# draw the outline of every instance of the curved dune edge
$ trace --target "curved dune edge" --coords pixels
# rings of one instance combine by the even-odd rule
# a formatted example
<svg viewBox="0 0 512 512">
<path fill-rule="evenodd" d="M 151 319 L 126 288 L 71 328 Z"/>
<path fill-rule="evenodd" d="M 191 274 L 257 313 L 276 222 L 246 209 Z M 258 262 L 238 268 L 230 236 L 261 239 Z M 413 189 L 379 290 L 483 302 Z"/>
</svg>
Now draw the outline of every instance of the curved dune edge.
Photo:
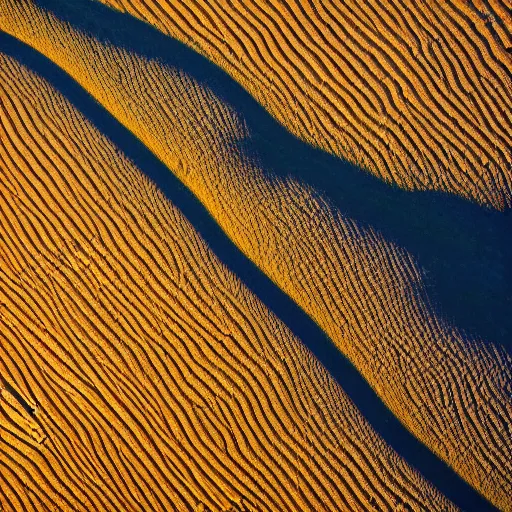
<svg viewBox="0 0 512 512">
<path fill-rule="evenodd" d="M 155 186 L 53 88 L 11 58 L 0 53 L 0 172 L 0 306 L 0 438 L 0 501 L 4 510 L 251 510 L 407 510 L 452 510 L 456 509 L 381 441 L 343 392 L 302 344 L 218 261 L 180 212 L 167 201 Z"/>
<path fill-rule="evenodd" d="M 292 0 L 238 2 L 161 0 L 99 0 L 106 4 L 137 16 L 202 53 L 230 74 L 288 129 L 306 141 L 362 166 L 381 178 L 408 189 L 427 189 L 447 191 L 499 209 L 512 207 L 512 7 L 502 0 L 486 2 L 410 0 L 359 2 L 355 0 L 299 2 Z"/>
<path fill-rule="evenodd" d="M 346 354 L 403 424 L 483 495 L 503 510 L 511 510 L 512 482 L 512 406 L 509 395 L 512 366 L 511 358 L 496 346 L 481 344 L 466 338 L 432 314 L 419 272 L 409 254 L 333 211 L 316 195 L 291 179 L 284 183 L 267 174 L 236 149 L 247 135 L 243 122 L 208 90 L 184 74 L 110 45 L 102 44 L 27 2 L 13 3 L 2 17 L 3 28 L 51 58 L 69 73 L 147 145 L 195 193 L 234 242 L 323 328 L 342 352 Z M 131 80 L 118 79 L 128 73 Z"/>
</svg>

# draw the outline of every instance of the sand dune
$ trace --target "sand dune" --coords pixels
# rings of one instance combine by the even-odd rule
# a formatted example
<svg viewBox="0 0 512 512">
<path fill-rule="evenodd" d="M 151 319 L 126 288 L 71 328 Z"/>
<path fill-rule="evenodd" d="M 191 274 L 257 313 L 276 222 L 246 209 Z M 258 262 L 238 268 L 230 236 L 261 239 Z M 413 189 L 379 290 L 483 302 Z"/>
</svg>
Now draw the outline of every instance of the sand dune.
<svg viewBox="0 0 512 512">
<path fill-rule="evenodd" d="M 0 381 L 0 502 L 4 510 L 270 510 L 450 510 L 454 507 L 382 442 L 339 387 L 301 343 L 218 261 L 185 218 L 129 160 L 53 88 L 7 55 L 0 54 L 0 241 Z"/>
<path fill-rule="evenodd" d="M 511 207 L 512 165 L 512 17 L 509 4 L 501 0 L 486 2 L 411 0 L 387 2 L 325 1 L 302 2 L 293 0 L 239 2 L 159 0 L 100 0 L 106 4 L 133 14 L 198 50 L 224 69 L 239 82 L 286 127 L 301 138 L 362 166 L 384 179 L 406 188 L 444 190 L 501 209 Z"/>
<path fill-rule="evenodd" d="M 234 242 L 323 328 L 342 352 L 346 354 L 397 417 L 434 452 L 491 501 L 504 510 L 511 510 L 512 480 L 510 384 L 512 361 L 498 346 L 473 340 L 436 316 L 424 289 L 423 276 L 409 253 L 386 240 L 378 233 L 342 216 L 319 196 L 291 177 L 284 182 L 258 166 L 249 150 L 251 139 L 242 119 L 203 85 L 181 72 L 88 36 L 29 2 L 6 2 L 0 27 L 41 51 L 69 73 L 164 162 L 195 193 Z"/>
</svg>

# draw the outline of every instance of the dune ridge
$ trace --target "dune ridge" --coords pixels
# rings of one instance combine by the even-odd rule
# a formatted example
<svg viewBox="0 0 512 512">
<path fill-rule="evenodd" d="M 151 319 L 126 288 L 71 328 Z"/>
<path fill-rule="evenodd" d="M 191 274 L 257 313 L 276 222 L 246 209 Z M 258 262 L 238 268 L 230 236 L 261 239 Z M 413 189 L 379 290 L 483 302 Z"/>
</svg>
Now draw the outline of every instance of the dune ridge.
<svg viewBox="0 0 512 512">
<path fill-rule="evenodd" d="M 285 182 L 262 170 L 244 149 L 251 139 L 241 119 L 206 88 L 183 73 L 91 37 L 27 1 L 5 10 L 2 28 L 48 56 L 69 73 L 151 149 L 195 193 L 234 242 L 323 328 L 333 341 L 352 362 L 405 426 L 483 495 L 502 510 L 511 510 L 512 472 L 511 440 L 512 406 L 510 399 L 512 360 L 499 346 L 471 339 L 435 315 L 424 290 L 423 277 L 408 252 L 384 240 L 382 236 L 333 210 L 319 195 L 290 178 Z"/>
<path fill-rule="evenodd" d="M 219 262 L 183 216 L 131 162 L 52 87 L 5 54 L 0 54 L 0 172 L 0 306 L 0 440 L 0 502 L 5 510 L 332 510 L 341 506 L 346 510 L 456 509 L 381 441 L 343 392 L 306 348 Z"/>
<path fill-rule="evenodd" d="M 99 0 L 110 6 L 137 16 L 202 53 L 224 69 L 249 91 L 267 110 L 298 137 L 359 165 L 386 180 L 408 189 L 431 189 L 447 191 L 499 209 L 512 206 L 512 37 L 512 16 L 508 2 L 409 0 L 360 2 L 349 0 L 340 2 L 283 0 L 240 2 L 157 0 Z"/>
</svg>

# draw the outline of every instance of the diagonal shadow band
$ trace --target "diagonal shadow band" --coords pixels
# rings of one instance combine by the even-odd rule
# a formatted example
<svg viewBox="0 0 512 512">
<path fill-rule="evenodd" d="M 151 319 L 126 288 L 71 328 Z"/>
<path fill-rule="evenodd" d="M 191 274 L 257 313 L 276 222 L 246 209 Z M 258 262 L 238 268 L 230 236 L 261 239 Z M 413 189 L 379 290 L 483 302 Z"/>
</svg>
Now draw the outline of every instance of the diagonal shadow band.
<svg viewBox="0 0 512 512">
<path fill-rule="evenodd" d="M 247 152 L 253 152 L 263 168 L 283 177 L 290 175 L 320 193 L 343 215 L 357 222 L 360 227 L 369 226 L 383 235 L 385 239 L 406 249 L 426 271 L 429 297 L 441 315 L 453 325 L 485 341 L 502 344 L 511 352 L 512 348 L 512 271 L 512 215 L 484 208 L 456 196 L 438 192 L 410 192 L 388 184 L 360 169 L 301 141 L 287 131 L 241 86 L 218 67 L 188 47 L 129 15 L 114 11 L 97 2 L 86 0 L 67 2 L 52 0 L 38 0 L 40 5 L 101 41 L 110 41 L 116 45 L 181 70 L 203 84 L 242 116 L 251 134 L 250 148 L 243 148 Z"/>
<path fill-rule="evenodd" d="M 309 348 L 340 384 L 373 427 L 391 447 L 417 469 L 451 500 L 465 510 L 494 510 L 484 499 L 403 427 L 384 405 L 363 378 L 326 337 L 322 331 L 298 306 L 237 249 L 191 192 L 132 134 L 119 123 L 64 72 L 39 53 L 9 36 L 0 34 L 0 48 L 45 78 L 71 101 L 143 171 L 154 181 L 166 195 L 186 216 L 224 264 L 239 276 L 258 298 L 282 320 Z M 127 24 L 129 29 L 142 38 L 138 53 L 145 50 L 144 38 L 155 37 L 164 55 L 172 55 L 173 66 L 182 65 L 188 72 L 192 72 L 190 66 L 197 66 L 195 77 L 201 80 L 208 80 L 208 86 L 228 97 L 231 86 L 238 91 L 236 101 L 248 101 L 251 97 L 236 84 L 223 89 L 219 80 L 232 81 L 222 72 L 216 71 L 211 79 L 206 76 L 213 66 L 207 61 L 179 43 L 159 34 L 148 26 L 125 15 L 115 13 L 103 7 L 85 2 L 112 27 Z M 283 130 L 283 142 L 293 141 L 303 146 L 271 119 L 265 123 L 275 124 L 274 130 Z M 252 100 L 252 108 L 262 110 L 253 115 L 270 117 Z M 79 17 L 78 9 L 72 22 L 83 26 L 83 16 Z M 323 153 L 306 146 L 307 152 Z M 272 157 L 262 152 L 263 158 Z M 73 5 L 84 3 L 79 1 Z M 337 159 L 330 160 L 339 163 Z"/>
</svg>

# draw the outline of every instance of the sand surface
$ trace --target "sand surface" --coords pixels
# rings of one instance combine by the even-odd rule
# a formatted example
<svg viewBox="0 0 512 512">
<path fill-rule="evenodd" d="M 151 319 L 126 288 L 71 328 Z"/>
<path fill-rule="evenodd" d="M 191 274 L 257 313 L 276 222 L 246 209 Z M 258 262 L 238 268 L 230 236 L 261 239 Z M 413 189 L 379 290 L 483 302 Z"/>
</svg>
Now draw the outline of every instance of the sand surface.
<svg viewBox="0 0 512 512">
<path fill-rule="evenodd" d="M 213 511 L 229 507 L 276 510 L 399 509 L 444 509 L 448 506 L 436 491 L 378 438 L 341 390 L 297 339 L 224 268 L 197 236 L 191 226 L 125 158 L 63 99 L 53 100 L 58 95 L 6 57 L 4 87 L 16 81 L 12 73 L 22 74 L 28 88 L 43 91 L 16 101 L 24 89 L 5 89 L 4 110 L 21 118 L 4 129 L 5 134 L 25 132 L 10 150 L 26 156 L 9 160 L 23 166 L 12 194 L 26 194 L 31 209 L 2 246 L 9 271 L 19 278 L 5 298 L 10 319 L 19 306 L 26 316 L 42 301 L 23 296 L 32 288 L 65 319 L 46 318 L 63 329 L 50 338 L 63 346 L 83 379 L 78 387 L 91 386 L 82 405 L 104 413 L 95 435 L 107 428 L 122 432 L 124 447 L 153 446 L 137 461 L 137 449 L 114 460 L 138 471 L 146 486 L 153 478 L 161 487 L 144 505 L 164 509 L 173 502 L 179 510 L 201 503 Z M 171 64 L 120 43 L 123 37 L 108 37 L 109 22 L 86 17 L 79 21 L 65 2 L 51 1 L 60 17 L 32 2 L 7 0 L 0 7 L 0 28 L 42 53 L 69 74 L 168 167 L 193 192 L 232 241 L 322 328 L 341 353 L 345 354 L 402 424 L 480 493 L 502 510 L 512 510 L 512 404 L 510 400 L 512 357 L 496 343 L 465 332 L 443 316 L 430 299 L 427 276 L 411 252 L 366 223 L 349 216 L 320 191 L 308 186 L 292 173 L 282 177 L 259 153 L 243 115 L 210 87 L 208 81 Z M 493 166 L 510 148 L 503 144 L 499 157 L 484 167 L 490 173 L 475 190 L 454 178 L 448 190 L 500 208 L 508 203 L 509 186 L 504 168 Z M 45 344 L 37 314 L 14 323 L 18 338 L 9 372 L 17 371 L 16 384 L 25 371 L 12 369 L 29 360 L 18 337 L 31 335 L 36 347 Z M 38 162 L 26 136 L 58 155 L 61 147 L 38 134 L 47 126 L 61 130 L 63 142 L 75 145 L 60 157 L 69 164 L 49 167 L 54 157 Z M 39 386 L 41 397 L 50 384 L 35 384 L 48 377 L 36 375 L 21 388 L 2 393 L 24 421 L 31 421 L 12 397 L 20 393 L 32 409 L 38 403 L 30 386 Z M 67 175 L 47 190 L 63 196 L 48 205 L 44 191 L 33 189 L 45 173 L 66 171 Z M 393 156 L 375 151 L 386 160 L 375 165 L 382 173 L 388 164 L 396 183 L 409 186 Z M 61 239 L 55 223 L 73 224 L 72 233 L 97 233 L 97 223 L 108 222 L 100 239 L 81 234 Z M 115 179 L 116 184 L 93 186 L 106 200 L 87 202 L 87 181 Z M 54 352 L 47 348 L 44 357 L 37 350 L 24 368 L 31 372 Z M 150 413 L 140 414 L 141 407 L 154 407 L 154 416 L 165 423 L 154 431 Z M 28 102 L 35 120 L 27 127 L 20 106 Z M 27 258 L 37 269 L 58 268 L 58 280 L 47 271 L 25 270 Z M 311 425 L 308 406 L 317 408 L 319 424 Z M 494 55 L 488 68 L 502 69 L 502 61 Z M 18 209 L 10 209 L 4 219 L 21 219 Z M 508 129 L 502 124 L 488 137 L 500 137 Z M 176 453 L 184 454 L 176 470 L 170 465 Z M 221 389 L 227 404 L 214 408 Z M 426 187 L 419 169 L 414 187 Z M 489 95 L 509 94 L 507 87 L 496 88 Z M 297 400 L 309 400 L 303 409 L 295 410 Z M 308 140 L 337 153 L 320 139 Z M 448 167 L 456 177 L 461 172 L 454 163 Z M 9 208 L 21 208 L 8 194 Z M 113 493 L 124 477 L 104 491 Z M 487 144 L 485 135 L 479 135 L 480 150 Z M 296 130 L 265 104 L 291 131 Z M 441 159 L 443 152 L 434 146 L 429 149 Z M 208 26 L 206 14 L 196 26 Z M 364 466 L 349 469 L 347 460 Z M 268 363 L 267 350 L 278 354 Z M 84 168 L 75 177 L 76 161 Z M 62 214 L 50 215 L 59 204 Z M 259 101 L 258 93 L 242 82 Z M 73 196 L 70 209 L 62 205 Z M 86 475 L 98 468 L 89 464 Z M 174 441 L 165 437 L 176 430 Z M 302 103 L 303 113 L 313 107 Z M 181 447 L 186 437 L 191 448 Z M 229 401 L 235 391 L 239 400 Z"/>
<path fill-rule="evenodd" d="M 0 245 L 0 319 L 1 431 L 0 497 L 5 510 L 333 510 L 340 506 L 351 510 L 419 508 L 446 510 L 454 508 L 378 438 L 348 398 L 307 349 L 214 256 L 187 220 L 129 160 L 53 88 L 7 55 L 0 54 L 1 138 Z"/>
</svg>

